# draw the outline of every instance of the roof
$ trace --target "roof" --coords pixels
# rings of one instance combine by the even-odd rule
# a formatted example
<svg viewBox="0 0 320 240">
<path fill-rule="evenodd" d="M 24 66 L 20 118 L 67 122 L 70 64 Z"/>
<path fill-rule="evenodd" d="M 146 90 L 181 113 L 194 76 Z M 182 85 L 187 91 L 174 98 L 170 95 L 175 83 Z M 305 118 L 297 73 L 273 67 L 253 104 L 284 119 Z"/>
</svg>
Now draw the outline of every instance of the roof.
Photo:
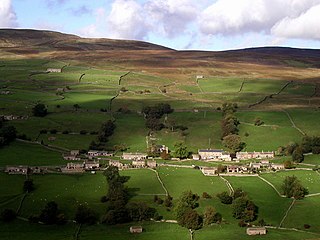
<svg viewBox="0 0 320 240">
<path fill-rule="evenodd" d="M 267 229 L 264 227 L 251 227 L 246 229 L 248 230 L 246 231 L 254 231 L 261 230 L 265 231 Z"/>
<path fill-rule="evenodd" d="M 200 149 L 199 152 L 223 152 L 223 150 L 215 149 Z"/>
</svg>

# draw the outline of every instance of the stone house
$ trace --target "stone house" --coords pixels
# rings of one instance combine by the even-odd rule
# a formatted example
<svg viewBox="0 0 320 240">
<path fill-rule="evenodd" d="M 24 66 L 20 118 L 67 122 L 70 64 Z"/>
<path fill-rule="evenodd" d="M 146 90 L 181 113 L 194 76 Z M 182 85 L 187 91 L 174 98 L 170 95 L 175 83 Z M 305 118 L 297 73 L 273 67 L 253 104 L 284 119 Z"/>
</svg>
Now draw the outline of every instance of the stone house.
<svg viewBox="0 0 320 240">
<path fill-rule="evenodd" d="M 122 169 L 124 166 L 125 165 L 118 160 L 110 160 L 109 162 L 109 166 L 114 166 L 120 168 L 118 169 Z"/>
<path fill-rule="evenodd" d="M 61 171 L 64 173 L 80 173 L 84 172 L 84 163 L 68 163 L 66 167 L 65 168 L 61 168 Z"/>
<path fill-rule="evenodd" d="M 257 159 L 274 158 L 274 152 L 267 152 L 261 151 L 263 152 L 237 152 L 236 154 L 236 158 L 239 160 Z"/>
<path fill-rule="evenodd" d="M 267 231 L 265 227 L 249 227 L 251 228 L 247 228 L 246 231 L 247 235 L 251 235 L 249 236 L 256 235 L 263 235 L 267 234 Z"/>
<path fill-rule="evenodd" d="M 241 171 L 241 166 L 237 166 L 235 165 L 233 166 L 227 166 L 227 173 L 240 173 Z"/>
<path fill-rule="evenodd" d="M 29 169 L 29 167 L 27 166 L 8 166 L 5 168 L 5 172 L 9 174 L 25 175 L 28 173 Z"/>
<path fill-rule="evenodd" d="M 143 160 L 147 158 L 147 154 L 143 153 L 123 153 L 122 158 L 122 159 L 127 160 Z"/>
<path fill-rule="evenodd" d="M 270 165 L 270 161 L 268 160 L 261 160 L 260 162 L 263 167 L 269 167 Z"/>
<path fill-rule="evenodd" d="M 203 160 L 220 159 L 223 154 L 223 150 L 213 149 L 199 149 L 198 152 L 199 156 L 200 154 L 200 159 Z"/>
<path fill-rule="evenodd" d="M 60 69 L 56 68 L 48 68 L 46 72 L 49 73 L 61 73 L 62 71 L 61 67 Z"/>
<path fill-rule="evenodd" d="M 86 160 L 84 164 L 84 168 L 87 170 L 98 170 L 100 167 L 99 161 L 87 160 Z"/>
<path fill-rule="evenodd" d="M 87 156 L 92 158 L 95 157 L 103 156 L 108 157 L 113 156 L 113 153 L 112 153 L 105 151 L 89 150 L 87 154 Z"/>
<path fill-rule="evenodd" d="M 200 155 L 198 154 L 192 154 L 192 159 L 195 160 L 200 160 Z"/>
<path fill-rule="evenodd" d="M 146 162 L 143 160 L 133 160 L 132 162 L 132 166 L 135 168 L 144 168 L 146 166 Z"/>
<path fill-rule="evenodd" d="M 262 164 L 261 163 L 257 163 L 251 162 L 250 164 L 250 168 L 253 170 L 259 170 L 262 166 Z"/>
<path fill-rule="evenodd" d="M 202 173 L 206 176 L 213 176 L 218 174 L 218 168 L 216 167 L 205 167 L 201 168 Z"/>
<path fill-rule="evenodd" d="M 147 163 L 147 167 L 152 168 L 156 168 L 157 166 L 157 164 L 155 160 L 148 160 Z"/>
<path fill-rule="evenodd" d="M 142 233 L 143 231 L 143 230 L 142 226 L 131 226 L 130 229 L 130 233 Z"/>
<path fill-rule="evenodd" d="M 284 164 L 280 164 L 272 163 L 271 166 L 272 169 L 279 170 L 285 169 Z"/>
<path fill-rule="evenodd" d="M 65 160 L 76 161 L 77 161 L 81 160 L 80 155 L 79 157 L 80 151 L 78 150 L 71 150 L 69 154 L 64 154 L 63 157 Z"/>
</svg>

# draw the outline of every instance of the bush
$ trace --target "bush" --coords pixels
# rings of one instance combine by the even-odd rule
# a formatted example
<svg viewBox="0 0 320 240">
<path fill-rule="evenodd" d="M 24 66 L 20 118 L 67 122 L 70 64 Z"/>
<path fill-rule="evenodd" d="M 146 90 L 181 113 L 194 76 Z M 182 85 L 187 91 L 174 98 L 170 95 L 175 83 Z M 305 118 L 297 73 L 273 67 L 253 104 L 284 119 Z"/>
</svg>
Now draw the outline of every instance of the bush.
<svg viewBox="0 0 320 240">
<path fill-rule="evenodd" d="M 103 196 L 100 198 L 100 202 L 104 203 L 108 201 L 107 196 Z"/>
<path fill-rule="evenodd" d="M 232 204 L 233 200 L 232 196 L 231 196 L 226 192 L 222 192 L 216 195 L 218 198 L 219 198 L 221 203 L 226 204 Z"/>
<path fill-rule="evenodd" d="M 310 229 L 311 226 L 308 224 L 304 224 L 304 228 L 306 229 Z"/>
<path fill-rule="evenodd" d="M 10 209 L 5 209 L 1 212 L 1 216 L 0 216 L 2 221 L 5 222 L 9 222 L 13 221 L 16 217 L 16 212 L 14 210 Z"/>
<path fill-rule="evenodd" d="M 210 196 L 207 192 L 203 192 L 202 194 L 202 198 L 209 199 L 213 198 L 211 196 L 211 194 Z"/>
<path fill-rule="evenodd" d="M 46 129 L 42 129 L 41 131 L 40 129 L 40 134 L 47 134 L 48 130 Z"/>
<path fill-rule="evenodd" d="M 86 135 L 87 133 L 87 131 L 85 130 L 81 130 L 80 133 L 82 135 Z"/>
<path fill-rule="evenodd" d="M 58 131 L 55 129 L 51 129 L 50 132 L 52 134 L 56 134 Z"/>
<path fill-rule="evenodd" d="M 47 109 L 45 105 L 40 103 L 40 104 L 35 105 L 32 109 L 32 112 L 34 116 L 39 117 L 43 117 L 47 115 Z"/>
<path fill-rule="evenodd" d="M 61 133 L 64 134 L 69 134 L 69 131 L 67 130 L 65 130 Z"/>
</svg>

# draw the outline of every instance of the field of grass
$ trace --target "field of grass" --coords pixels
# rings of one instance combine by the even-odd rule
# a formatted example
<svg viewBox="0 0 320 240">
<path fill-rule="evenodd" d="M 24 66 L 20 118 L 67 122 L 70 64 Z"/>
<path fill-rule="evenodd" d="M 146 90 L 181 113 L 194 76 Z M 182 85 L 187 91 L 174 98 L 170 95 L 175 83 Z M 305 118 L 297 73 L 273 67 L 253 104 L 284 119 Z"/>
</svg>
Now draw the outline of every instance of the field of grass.
<svg viewBox="0 0 320 240">
<path fill-rule="evenodd" d="M 305 155 L 303 163 L 316 165 L 320 165 L 320 155 L 316 155 L 314 154 L 312 155 Z"/>
<path fill-rule="evenodd" d="M 65 165 L 66 161 L 62 157 L 61 153 L 49 150 L 37 144 L 22 143 L 17 141 L 12 143 L 8 146 L 1 148 L 0 153 L 1 151 L 0 158 L 0 166 L 3 167 L 7 165 L 22 165 L 37 166 L 41 166 L 54 165 L 52 166 L 61 165 Z"/>
<path fill-rule="evenodd" d="M 227 187 L 223 181 L 223 180 L 218 177 L 208 177 L 204 176 L 200 170 L 194 169 L 179 168 L 167 167 L 162 167 L 157 171 L 159 171 L 159 175 L 167 189 L 170 195 L 175 198 L 179 197 L 182 192 L 191 190 L 191 191 L 201 196 L 203 192 L 207 192 L 210 194 L 215 194 L 224 191 L 228 191 Z"/>
<path fill-rule="evenodd" d="M 256 177 L 226 177 L 232 185 L 234 189 L 239 188 L 243 189 L 259 208 L 258 214 L 260 219 L 264 219 L 268 224 L 275 226 L 279 225 L 286 211 L 291 203 L 292 199 L 281 198 L 271 187 L 261 180 Z"/>
<path fill-rule="evenodd" d="M 313 197 L 309 197 L 302 200 L 296 201 L 296 202 L 293 207 L 290 211 L 283 225 L 285 227 L 292 228 L 292 227 L 304 230 L 304 224 L 308 224 L 311 226 L 310 231 L 315 232 L 320 232 L 320 224 L 319 217 L 318 217 L 320 213 L 320 198 L 319 196 L 315 196 Z"/>
<path fill-rule="evenodd" d="M 320 176 L 318 172 L 305 170 L 292 170 L 290 171 L 283 171 L 275 173 L 270 173 L 262 174 L 263 179 L 264 178 L 270 182 L 277 188 L 280 193 L 281 191 L 281 186 L 286 176 L 295 176 L 300 180 L 301 184 L 309 190 L 309 194 L 311 194 L 320 193 Z"/>
</svg>

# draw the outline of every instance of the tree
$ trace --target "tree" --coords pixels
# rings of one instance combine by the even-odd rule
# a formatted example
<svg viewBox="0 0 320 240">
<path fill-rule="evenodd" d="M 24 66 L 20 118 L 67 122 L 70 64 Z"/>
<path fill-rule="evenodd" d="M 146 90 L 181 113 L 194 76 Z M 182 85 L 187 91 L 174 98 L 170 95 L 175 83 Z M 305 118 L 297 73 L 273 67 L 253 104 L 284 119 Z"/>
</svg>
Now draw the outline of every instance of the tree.
<svg viewBox="0 0 320 240">
<path fill-rule="evenodd" d="M 48 225 L 52 224 L 56 224 L 58 219 L 57 217 L 58 217 L 59 212 L 57 203 L 53 201 L 49 202 L 48 202 L 45 207 L 41 212 L 40 217 L 39 215 L 39 220 L 45 224 L 49 224 Z"/>
<path fill-rule="evenodd" d="M 10 209 L 4 209 L 1 213 L 0 217 L 1 221 L 5 222 L 9 222 L 13 221 L 16 217 L 16 212 L 14 210 Z"/>
<path fill-rule="evenodd" d="M 284 161 L 284 168 L 287 169 L 292 169 L 294 166 L 293 162 L 289 160 L 285 160 L 287 161 Z"/>
<path fill-rule="evenodd" d="M 213 223 L 221 222 L 222 218 L 220 213 L 216 212 L 215 208 L 212 207 L 212 206 L 208 206 L 205 208 L 203 220 L 204 220 L 204 225 L 209 225 Z"/>
<path fill-rule="evenodd" d="M 189 210 L 185 211 L 182 217 L 182 219 L 180 223 L 180 225 L 187 228 L 188 229 L 196 230 L 201 228 L 203 223 L 203 220 L 201 216 L 196 211 L 192 209 L 187 209 Z"/>
<path fill-rule="evenodd" d="M 222 144 L 227 148 L 233 153 L 235 153 L 241 151 L 246 145 L 245 143 L 241 141 L 241 137 L 237 135 L 233 134 L 232 134 L 223 138 Z"/>
<path fill-rule="evenodd" d="M 85 224 L 92 225 L 96 223 L 97 219 L 96 213 L 91 209 L 88 207 L 84 205 L 79 205 L 76 212 L 74 219 L 77 223 L 81 224 Z"/>
<path fill-rule="evenodd" d="M 74 104 L 73 107 L 75 110 L 76 112 L 79 108 L 80 110 L 80 105 L 78 104 Z"/>
<path fill-rule="evenodd" d="M 34 184 L 32 179 L 28 179 L 24 181 L 23 190 L 25 192 L 29 193 L 33 191 L 35 189 Z"/>
<path fill-rule="evenodd" d="M 242 188 L 237 188 L 236 190 L 235 188 L 233 195 L 233 199 L 236 199 L 240 197 L 246 197 L 247 195 L 248 194 L 241 189 Z"/>
<path fill-rule="evenodd" d="M 251 222 L 255 220 L 257 218 L 258 208 L 253 202 L 246 197 L 239 197 L 233 201 L 232 207 L 232 211 L 233 215 L 236 219 L 240 219 L 246 222 Z"/>
<path fill-rule="evenodd" d="M 297 178 L 297 177 L 293 175 L 294 176 L 288 176 L 285 178 L 281 187 L 284 195 L 285 195 L 289 198 L 293 197 L 293 198 L 297 199 L 301 199 L 304 198 L 305 195 L 308 194 L 308 190 L 302 186 L 300 182 Z"/>
<path fill-rule="evenodd" d="M 13 141 L 16 138 L 17 134 L 16 128 L 12 126 L 5 126 L 0 129 L 0 138 L 2 139 L 0 145 L 6 145 Z"/>
<path fill-rule="evenodd" d="M 128 213 L 131 220 L 135 221 L 139 221 L 148 220 L 154 216 L 156 211 L 154 208 L 150 208 L 146 203 L 142 202 L 131 202 L 127 204 L 126 208 L 128 209 Z"/>
<path fill-rule="evenodd" d="M 45 105 L 41 103 L 40 103 L 36 105 L 32 108 L 32 112 L 34 116 L 39 117 L 43 117 L 47 115 L 47 109 Z"/>
<path fill-rule="evenodd" d="M 174 145 L 174 156 L 181 159 L 187 158 L 189 155 L 189 151 L 188 153 L 187 147 L 184 142 L 179 142 Z"/>
<path fill-rule="evenodd" d="M 293 162 L 296 162 L 301 163 L 304 159 L 303 151 L 301 147 L 296 147 L 292 154 L 292 158 Z"/>
<path fill-rule="evenodd" d="M 221 203 L 226 204 L 232 204 L 233 199 L 232 196 L 231 196 L 225 191 L 223 192 L 222 192 L 216 195 L 219 199 Z"/>
</svg>

